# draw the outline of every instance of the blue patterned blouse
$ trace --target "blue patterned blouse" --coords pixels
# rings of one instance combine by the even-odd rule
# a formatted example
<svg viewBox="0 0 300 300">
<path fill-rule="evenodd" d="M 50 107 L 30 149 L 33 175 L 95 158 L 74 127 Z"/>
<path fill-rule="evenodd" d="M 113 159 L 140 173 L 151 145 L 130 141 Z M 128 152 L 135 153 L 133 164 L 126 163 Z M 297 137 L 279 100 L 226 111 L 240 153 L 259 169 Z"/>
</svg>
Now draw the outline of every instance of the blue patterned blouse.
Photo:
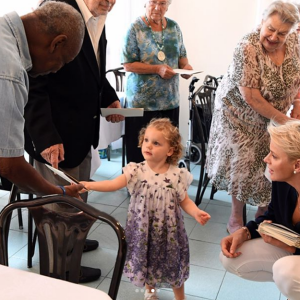
<svg viewBox="0 0 300 300">
<path fill-rule="evenodd" d="M 152 36 L 151 30 L 144 22 L 140 16 L 130 27 L 126 35 L 122 55 L 122 63 L 128 63 L 141 62 L 155 65 L 162 64 L 166 64 L 174 69 L 179 67 L 179 59 L 187 57 L 186 49 L 184 45 L 181 31 L 177 23 L 170 19 L 166 18 L 167 22 L 167 26 L 164 30 L 164 46 L 163 51 L 167 57 L 163 62 L 157 59 L 157 54 L 159 50 Z M 157 74 L 142 74 L 130 73 L 127 80 L 126 91 L 126 100 L 128 108 L 143 108 L 147 111 L 168 110 L 179 107 L 179 74 L 170 79 L 163 79 Z M 162 32 L 154 32 L 157 41 L 162 42 Z"/>
</svg>

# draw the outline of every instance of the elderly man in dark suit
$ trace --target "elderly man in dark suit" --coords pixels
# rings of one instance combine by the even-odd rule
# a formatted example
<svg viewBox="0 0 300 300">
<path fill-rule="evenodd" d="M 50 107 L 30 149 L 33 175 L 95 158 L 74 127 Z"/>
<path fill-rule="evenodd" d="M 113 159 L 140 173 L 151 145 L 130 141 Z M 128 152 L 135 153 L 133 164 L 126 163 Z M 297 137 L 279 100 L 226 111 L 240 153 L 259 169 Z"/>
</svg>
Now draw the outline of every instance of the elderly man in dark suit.
<svg viewBox="0 0 300 300">
<path fill-rule="evenodd" d="M 86 31 L 81 51 L 73 61 L 63 67 L 59 72 L 30 80 L 30 87 L 29 100 L 25 110 L 26 128 L 25 132 L 26 140 L 26 150 L 36 161 L 35 167 L 45 178 L 57 184 L 62 181 L 45 167 L 44 163 L 48 162 L 55 168 L 59 167 L 77 179 L 85 181 L 90 179 L 91 159 L 91 146 L 97 148 L 99 141 L 99 129 L 100 107 L 107 107 L 120 108 L 120 103 L 115 91 L 105 77 L 106 59 L 106 39 L 104 25 L 107 13 L 113 8 L 116 0 L 58 0 L 68 3 L 81 13 L 86 25 Z M 86 282 L 98 279 L 102 272 L 98 269 L 82 267 L 80 282 Z M 91 251 L 98 247 L 98 241 L 86 240 L 85 251 Z M 108 121 L 117 122 L 123 120 L 123 116 L 113 115 L 108 117 Z M 87 202 L 87 194 L 82 194 L 82 198 Z M 41 101 L 48 104 L 40 106 Z"/>
</svg>

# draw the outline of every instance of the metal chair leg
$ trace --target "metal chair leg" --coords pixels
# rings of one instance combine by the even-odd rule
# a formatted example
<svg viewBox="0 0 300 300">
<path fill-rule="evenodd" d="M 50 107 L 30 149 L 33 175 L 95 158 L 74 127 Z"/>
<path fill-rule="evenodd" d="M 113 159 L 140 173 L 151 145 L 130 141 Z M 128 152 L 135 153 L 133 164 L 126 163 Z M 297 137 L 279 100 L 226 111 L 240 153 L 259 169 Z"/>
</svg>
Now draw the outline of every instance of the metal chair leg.
<svg viewBox="0 0 300 300">
<path fill-rule="evenodd" d="M 23 229 L 23 225 L 22 212 L 21 208 L 19 208 L 18 211 L 18 215 L 19 229 L 22 230 Z"/>
<path fill-rule="evenodd" d="M 18 219 L 19 227 L 20 230 L 23 230 L 23 224 L 22 211 L 20 207 L 17 211 L 18 215 Z M 17 195 L 17 199 L 18 201 L 21 200 L 21 197 L 19 193 Z"/>
<path fill-rule="evenodd" d="M 32 268 L 32 258 L 34 254 L 35 244 L 35 242 L 33 238 L 33 219 L 29 211 L 28 212 L 28 241 L 27 258 L 27 266 L 28 268 Z M 32 200 L 33 198 L 33 194 L 29 194 L 28 199 Z"/>
<path fill-rule="evenodd" d="M 125 135 L 122 135 L 122 169 L 125 165 L 125 161 L 126 151 L 126 146 Z"/>
</svg>

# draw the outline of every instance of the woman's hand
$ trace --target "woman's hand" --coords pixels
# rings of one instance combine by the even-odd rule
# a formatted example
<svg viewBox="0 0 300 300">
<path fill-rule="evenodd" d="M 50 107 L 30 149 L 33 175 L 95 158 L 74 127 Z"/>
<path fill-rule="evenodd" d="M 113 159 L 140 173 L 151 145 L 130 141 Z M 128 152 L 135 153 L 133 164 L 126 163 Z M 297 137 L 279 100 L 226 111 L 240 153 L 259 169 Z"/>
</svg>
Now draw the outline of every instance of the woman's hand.
<svg viewBox="0 0 300 300">
<path fill-rule="evenodd" d="M 247 232 L 243 229 L 241 228 L 232 234 L 228 236 L 223 238 L 221 241 L 221 250 L 224 256 L 228 258 L 235 258 L 241 255 L 241 252 L 237 252 L 237 249 L 247 240 L 248 240 Z"/>
<path fill-rule="evenodd" d="M 186 65 L 181 69 L 192 70 L 193 70 L 192 66 L 188 64 Z M 181 77 L 185 79 L 189 79 L 192 75 L 182 74 Z"/>
<path fill-rule="evenodd" d="M 260 235 L 264 241 L 264 242 L 269 244 L 287 251 L 291 253 L 294 253 L 296 250 L 296 248 L 292 246 L 289 246 L 286 244 L 277 239 L 265 234 L 260 233 Z M 264 222 L 268 223 L 272 223 L 272 221 L 270 220 L 265 220 Z"/>
<path fill-rule="evenodd" d="M 174 76 L 176 75 L 176 74 L 172 68 L 170 66 L 166 65 L 157 65 L 157 70 L 158 76 L 159 74 L 161 78 L 166 79 L 170 79 Z"/>
</svg>

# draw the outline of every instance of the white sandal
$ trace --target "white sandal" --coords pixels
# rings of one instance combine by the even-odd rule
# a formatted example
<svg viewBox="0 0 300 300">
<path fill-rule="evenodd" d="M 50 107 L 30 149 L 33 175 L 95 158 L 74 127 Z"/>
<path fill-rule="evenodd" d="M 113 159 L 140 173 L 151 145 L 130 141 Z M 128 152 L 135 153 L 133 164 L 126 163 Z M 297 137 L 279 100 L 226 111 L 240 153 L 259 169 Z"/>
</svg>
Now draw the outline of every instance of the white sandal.
<svg viewBox="0 0 300 300">
<path fill-rule="evenodd" d="M 158 296 L 157 295 L 156 291 L 155 291 L 152 293 L 150 293 L 146 291 L 144 295 L 144 300 L 159 300 Z"/>
</svg>

